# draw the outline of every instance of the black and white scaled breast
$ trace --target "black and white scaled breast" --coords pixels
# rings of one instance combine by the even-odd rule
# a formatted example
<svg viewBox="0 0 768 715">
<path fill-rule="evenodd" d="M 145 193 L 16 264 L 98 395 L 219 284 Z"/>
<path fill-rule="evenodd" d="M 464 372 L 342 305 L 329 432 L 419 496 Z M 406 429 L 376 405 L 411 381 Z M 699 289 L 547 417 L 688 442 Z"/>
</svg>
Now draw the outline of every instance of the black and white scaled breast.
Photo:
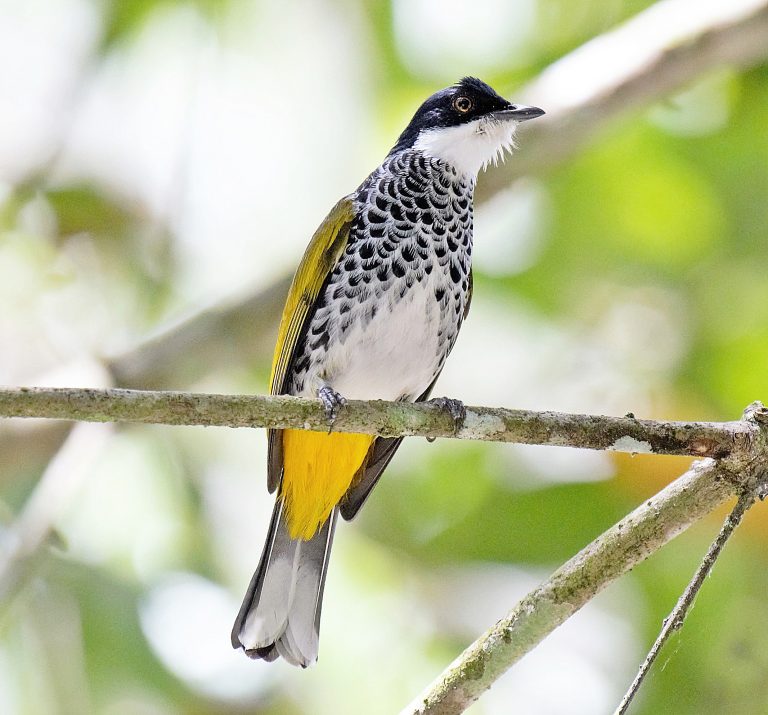
<svg viewBox="0 0 768 715">
<path fill-rule="evenodd" d="M 428 388 L 441 369 L 457 337 L 470 297 L 474 176 L 462 174 L 446 162 L 411 148 L 392 153 L 363 183 L 354 196 L 356 212 L 346 248 L 322 291 L 302 342 L 298 347 L 290 389 L 291 394 L 314 396 L 320 386 L 328 385 L 349 399 L 414 400 Z"/>
</svg>

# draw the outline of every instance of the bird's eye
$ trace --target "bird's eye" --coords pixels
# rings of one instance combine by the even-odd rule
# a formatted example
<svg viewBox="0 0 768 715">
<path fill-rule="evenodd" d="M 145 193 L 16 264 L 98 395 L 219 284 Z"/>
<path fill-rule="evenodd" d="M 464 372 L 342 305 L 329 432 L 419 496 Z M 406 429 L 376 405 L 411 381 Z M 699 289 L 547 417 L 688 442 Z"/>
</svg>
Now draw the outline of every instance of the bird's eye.
<svg viewBox="0 0 768 715">
<path fill-rule="evenodd" d="M 473 108 L 473 104 L 472 100 L 468 97 L 461 95 L 453 99 L 453 106 L 456 111 L 462 114 L 466 114 Z"/>
</svg>

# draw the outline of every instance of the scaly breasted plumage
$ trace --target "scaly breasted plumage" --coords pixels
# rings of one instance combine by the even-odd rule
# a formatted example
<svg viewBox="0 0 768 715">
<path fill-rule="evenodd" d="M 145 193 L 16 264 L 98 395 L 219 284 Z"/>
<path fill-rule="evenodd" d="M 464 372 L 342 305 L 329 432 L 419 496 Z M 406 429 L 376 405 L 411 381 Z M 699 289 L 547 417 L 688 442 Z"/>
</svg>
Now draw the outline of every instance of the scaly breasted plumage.
<svg viewBox="0 0 768 715">
<path fill-rule="evenodd" d="M 345 398 L 418 401 L 427 399 L 466 317 L 471 297 L 472 206 L 477 171 L 512 147 L 515 124 L 542 114 L 540 109 L 511 104 L 479 79 L 466 78 L 425 101 L 382 164 L 353 193 L 340 200 L 312 238 L 294 278 L 281 321 L 271 376 L 271 393 L 322 398 L 331 416 Z M 293 664 L 306 666 L 317 658 L 322 592 L 337 514 L 349 520 L 357 513 L 402 440 L 358 434 L 333 434 L 296 430 L 269 431 L 268 486 L 278 492 L 265 548 L 232 631 L 232 643 L 252 657 L 272 660 L 280 655 Z"/>
</svg>

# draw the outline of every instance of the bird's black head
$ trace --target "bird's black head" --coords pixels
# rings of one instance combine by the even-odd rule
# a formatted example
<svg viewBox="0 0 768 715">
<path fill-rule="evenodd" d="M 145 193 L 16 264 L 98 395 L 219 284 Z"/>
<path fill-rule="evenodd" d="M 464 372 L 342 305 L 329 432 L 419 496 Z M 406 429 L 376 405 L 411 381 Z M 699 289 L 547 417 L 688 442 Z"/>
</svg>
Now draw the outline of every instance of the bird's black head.
<svg viewBox="0 0 768 715">
<path fill-rule="evenodd" d="M 423 132 L 461 126 L 485 119 L 505 122 L 510 121 L 518 122 L 537 117 L 545 113 L 541 109 L 514 104 L 505 99 L 486 83 L 474 77 L 465 77 L 461 81 L 430 96 L 419 108 L 406 128 L 400 136 L 392 152 L 412 147 Z"/>
</svg>

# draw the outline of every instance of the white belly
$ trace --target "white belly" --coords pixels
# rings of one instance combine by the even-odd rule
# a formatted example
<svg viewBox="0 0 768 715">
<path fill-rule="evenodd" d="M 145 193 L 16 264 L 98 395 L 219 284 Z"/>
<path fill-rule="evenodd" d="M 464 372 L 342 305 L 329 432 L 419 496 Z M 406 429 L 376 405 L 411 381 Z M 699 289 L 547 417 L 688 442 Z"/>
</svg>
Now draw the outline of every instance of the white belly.
<svg viewBox="0 0 768 715">
<path fill-rule="evenodd" d="M 434 297 L 435 282 L 433 277 L 411 287 L 402 299 L 390 299 L 391 306 L 388 310 L 382 306 L 371 321 L 364 325 L 360 320 L 348 331 L 343 343 L 335 342 L 325 357 L 321 378 L 336 391 L 350 399 L 415 399 L 424 392 L 433 380 L 440 365 L 445 342 L 440 340 L 441 322 L 451 317 L 448 311 L 441 311 Z M 399 292 L 393 289 L 391 297 Z"/>
</svg>

